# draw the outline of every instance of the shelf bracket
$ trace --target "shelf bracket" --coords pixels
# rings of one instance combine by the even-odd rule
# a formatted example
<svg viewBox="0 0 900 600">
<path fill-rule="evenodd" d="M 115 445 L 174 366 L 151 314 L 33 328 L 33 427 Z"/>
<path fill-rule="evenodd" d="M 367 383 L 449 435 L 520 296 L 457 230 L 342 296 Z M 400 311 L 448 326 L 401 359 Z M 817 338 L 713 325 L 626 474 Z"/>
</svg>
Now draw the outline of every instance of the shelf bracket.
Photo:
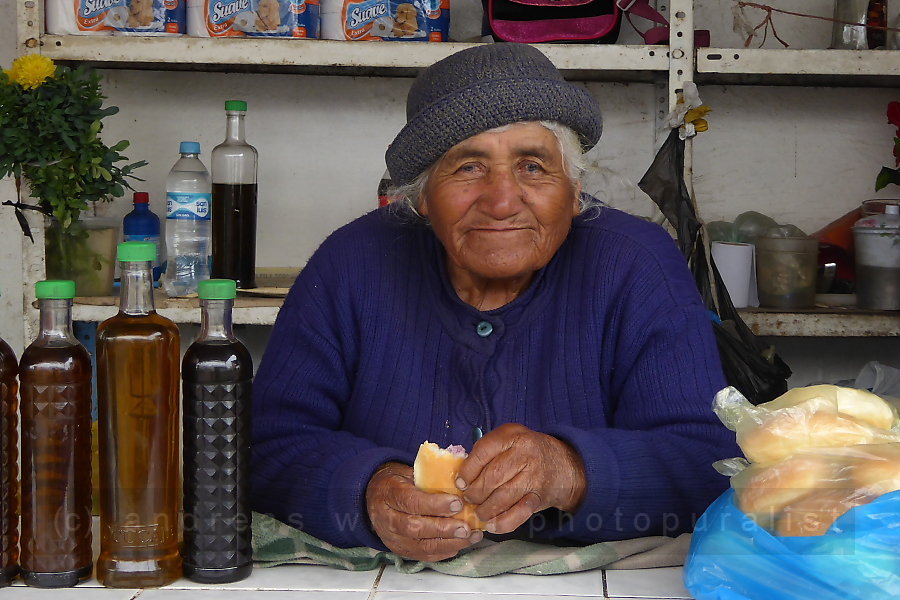
<svg viewBox="0 0 900 600">
<path fill-rule="evenodd" d="M 17 2 L 17 54 L 22 55 L 31 52 L 40 52 L 40 45 L 41 25 L 43 22 L 43 10 L 42 6 L 43 2 L 39 0 L 26 0 Z"/>
</svg>

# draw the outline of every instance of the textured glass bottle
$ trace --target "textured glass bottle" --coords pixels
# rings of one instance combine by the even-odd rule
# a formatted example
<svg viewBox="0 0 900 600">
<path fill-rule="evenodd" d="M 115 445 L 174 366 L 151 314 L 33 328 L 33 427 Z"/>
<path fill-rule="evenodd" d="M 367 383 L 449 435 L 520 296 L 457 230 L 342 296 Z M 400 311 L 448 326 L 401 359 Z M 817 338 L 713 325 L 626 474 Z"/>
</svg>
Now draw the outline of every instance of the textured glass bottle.
<svg viewBox="0 0 900 600">
<path fill-rule="evenodd" d="M 0 588 L 9 585 L 18 572 L 18 519 L 17 508 L 18 493 L 17 465 L 18 455 L 17 450 L 18 432 L 17 423 L 18 395 L 17 374 L 18 370 L 16 358 L 11 348 L 4 340 L 0 339 Z"/>
<path fill-rule="evenodd" d="M 252 568 L 249 490 L 250 428 L 250 409 L 253 368 L 250 353 L 232 332 L 232 308 L 236 287 L 234 280 L 215 279 L 200 282 L 198 291 L 202 313 L 200 336 L 186 351 L 182 366 L 184 413 L 184 513 L 185 524 L 183 557 L 185 575 L 196 582 L 223 583 L 241 580 L 249 576 Z"/>
<path fill-rule="evenodd" d="M 89 577 L 92 570 L 91 489 L 91 356 L 73 335 L 71 309 L 76 290 L 74 281 L 40 281 L 34 286 L 40 309 L 40 331 L 33 343 L 26 348 L 20 361 L 22 448 L 21 571 L 26 585 L 40 587 L 70 587 Z"/>
<path fill-rule="evenodd" d="M 155 253 L 154 244 L 146 242 L 126 242 L 118 246 L 121 274 L 120 312 L 99 325 L 97 336 L 100 475 L 100 522 L 101 544 L 96 572 L 97 580 L 109 587 L 156 587 L 169 583 L 181 576 L 181 561 L 178 551 L 178 522 L 180 501 L 178 384 L 180 347 L 178 329 L 172 321 L 159 315 L 154 309 L 151 266 Z"/>
<path fill-rule="evenodd" d="M 245 141 L 244 120 L 247 109 L 247 102 L 234 100 L 225 102 L 227 119 L 225 140 L 213 149 L 211 156 L 212 196 L 212 252 L 211 277 L 234 279 L 239 288 L 256 288 L 255 273 L 257 206 L 257 178 L 258 154 L 255 148 Z"/>
</svg>

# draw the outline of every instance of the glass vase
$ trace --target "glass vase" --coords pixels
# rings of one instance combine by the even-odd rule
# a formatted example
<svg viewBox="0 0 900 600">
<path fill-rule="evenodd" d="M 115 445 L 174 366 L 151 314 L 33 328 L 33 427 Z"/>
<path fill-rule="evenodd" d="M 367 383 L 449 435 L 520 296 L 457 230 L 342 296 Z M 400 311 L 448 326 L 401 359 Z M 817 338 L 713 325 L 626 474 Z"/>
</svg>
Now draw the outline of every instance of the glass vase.
<svg viewBox="0 0 900 600">
<path fill-rule="evenodd" d="M 112 295 L 114 278 L 116 246 L 119 238 L 119 225 L 115 219 L 91 216 L 84 216 L 64 230 L 56 219 L 50 219 L 46 231 L 45 241 L 46 275 L 47 279 L 70 279 L 75 281 L 77 296 L 105 296 Z"/>
</svg>

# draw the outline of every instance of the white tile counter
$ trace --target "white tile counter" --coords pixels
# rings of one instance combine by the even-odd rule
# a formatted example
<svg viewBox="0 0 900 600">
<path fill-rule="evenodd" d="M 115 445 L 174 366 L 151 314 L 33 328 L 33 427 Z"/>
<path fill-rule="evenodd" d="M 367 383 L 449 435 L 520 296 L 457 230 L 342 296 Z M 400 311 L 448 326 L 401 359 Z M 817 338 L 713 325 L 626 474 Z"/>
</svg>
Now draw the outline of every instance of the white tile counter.
<svg viewBox="0 0 900 600">
<path fill-rule="evenodd" d="M 429 570 L 414 574 L 401 574 L 391 565 L 374 571 L 350 572 L 319 566 L 287 565 L 277 567 L 255 569 L 250 577 L 240 582 L 218 585 L 199 584 L 183 579 L 162 588 L 139 590 L 107 589 L 92 578 L 74 588 L 48 590 L 25 587 L 20 580 L 10 587 L 0 589 L 0 600 L 321 600 L 477 600 L 488 597 L 498 600 L 571 600 L 582 598 L 611 599 L 691 599 L 682 583 L 680 567 L 625 571 L 588 571 L 564 575 L 538 576 L 508 574 L 483 578 L 469 578 L 445 575 Z"/>
</svg>

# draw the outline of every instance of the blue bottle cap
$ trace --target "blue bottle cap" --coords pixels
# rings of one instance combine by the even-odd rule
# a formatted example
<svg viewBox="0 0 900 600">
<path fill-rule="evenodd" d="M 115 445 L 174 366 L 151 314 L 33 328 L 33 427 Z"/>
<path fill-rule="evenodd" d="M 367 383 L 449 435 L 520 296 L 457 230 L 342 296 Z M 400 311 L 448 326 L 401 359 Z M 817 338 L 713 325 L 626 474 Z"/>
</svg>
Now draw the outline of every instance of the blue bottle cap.
<svg viewBox="0 0 900 600">
<path fill-rule="evenodd" d="M 201 152 L 201 148 L 199 142 L 191 141 L 182 141 L 180 144 L 180 148 L 179 152 L 183 154 L 187 153 L 194 154 L 198 154 Z"/>
</svg>

